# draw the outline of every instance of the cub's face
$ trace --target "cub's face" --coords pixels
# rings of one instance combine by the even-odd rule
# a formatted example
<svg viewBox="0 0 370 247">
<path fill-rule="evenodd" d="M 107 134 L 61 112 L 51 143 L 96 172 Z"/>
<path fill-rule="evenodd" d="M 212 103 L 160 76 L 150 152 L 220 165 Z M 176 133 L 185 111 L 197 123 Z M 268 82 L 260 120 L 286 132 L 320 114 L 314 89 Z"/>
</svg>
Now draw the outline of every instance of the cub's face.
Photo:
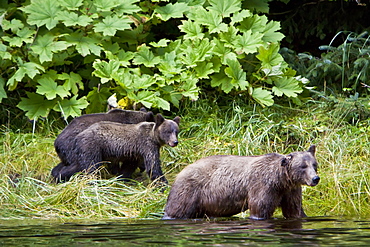
<svg viewBox="0 0 370 247">
<path fill-rule="evenodd" d="M 179 128 L 178 123 L 172 120 L 165 120 L 159 127 L 158 129 L 159 135 L 160 138 L 163 143 L 173 147 L 177 146 L 178 142 L 178 138 Z"/>
</svg>

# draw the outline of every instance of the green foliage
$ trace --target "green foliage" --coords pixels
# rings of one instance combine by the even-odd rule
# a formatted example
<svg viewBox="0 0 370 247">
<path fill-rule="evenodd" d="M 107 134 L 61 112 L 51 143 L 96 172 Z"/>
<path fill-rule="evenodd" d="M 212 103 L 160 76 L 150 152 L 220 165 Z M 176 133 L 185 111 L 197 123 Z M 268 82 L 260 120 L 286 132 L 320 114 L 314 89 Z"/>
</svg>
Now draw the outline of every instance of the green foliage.
<svg viewBox="0 0 370 247">
<path fill-rule="evenodd" d="M 149 108 L 157 108 L 170 111 L 171 106 L 178 107 L 183 99 L 197 100 L 200 93 L 206 93 L 211 88 L 224 94 L 244 95 L 247 100 L 253 100 L 264 106 L 270 106 L 280 97 L 296 99 L 303 89 L 305 82 L 290 69 L 279 53 L 279 43 L 284 36 L 278 32 L 280 26 L 279 22 L 269 21 L 266 16 L 254 14 L 249 10 L 242 8 L 244 1 L 240 0 L 214 1 L 179 1 L 171 4 L 167 1 L 67 0 L 56 1 L 50 0 L 32 0 L 26 2 L 20 7 L 13 3 L 1 10 L 0 53 L 0 100 L 6 99 L 9 92 L 17 90 L 20 96 L 18 106 L 31 119 L 48 116 L 50 111 L 59 111 L 64 118 L 77 116 L 84 110 L 88 112 L 102 111 L 109 95 L 116 93 L 118 99 L 126 97 Z M 167 37 L 166 30 L 163 35 L 151 31 L 161 25 L 165 27 L 171 26 L 177 28 L 177 35 Z M 262 5 L 249 3 L 248 8 L 261 10 L 267 1 L 263 1 Z M 181 19 L 181 24 L 177 27 L 173 23 L 179 23 Z"/>
<path fill-rule="evenodd" d="M 301 53 L 297 55 L 293 52 L 283 48 L 282 53 L 288 62 L 302 75 L 306 77 L 310 80 L 310 86 L 314 86 L 319 90 L 324 92 L 328 91 L 335 94 L 353 95 L 357 94 L 364 97 L 368 95 L 369 91 L 368 78 L 370 74 L 370 37 L 367 32 L 358 35 L 354 33 L 350 32 L 343 43 L 337 47 L 330 45 L 320 46 L 320 49 L 324 51 L 319 58 L 306 54 Z M 338 33 L 331 43 L 334 42 L 336 37 L 343 33 Z"/>
</svg>

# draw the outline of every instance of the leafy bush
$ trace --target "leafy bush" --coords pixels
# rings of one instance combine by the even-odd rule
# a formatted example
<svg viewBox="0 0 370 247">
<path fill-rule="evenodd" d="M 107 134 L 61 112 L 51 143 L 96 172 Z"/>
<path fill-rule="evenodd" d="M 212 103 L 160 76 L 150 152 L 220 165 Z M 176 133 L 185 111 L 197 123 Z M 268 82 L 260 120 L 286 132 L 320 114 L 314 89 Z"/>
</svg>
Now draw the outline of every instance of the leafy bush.
<svg viewBox="0 0 370 247">
<path fill-rule="evenodd" d="M 178 107 L 181 100 L 185 98 L 196 100 L 200 92 L 211 88 L 227 94 L 231 93 L 245 96 L 265 106 L 273 105 L 275 97 L 285 96 L 296 100 L 303 89 L 305 80 L 298 76 L 287 64 L 279 53 L 279 42 L 284 36 L 278 32 L 280 24 L 242 8 L 243 1 L 239 0 L 218 1 L 214 0 L 180 0 L 170 4 L 165 0 L 140 1 L 136 0 L 119 1 L 115 0 L 33 0 L 25 2 L 19 1 L 5 5 L 0 11 L 0 37 L 0 100 L 7 98 L 7 93 L 17 89 L 21 97 L 17 106 L 25 112 L 28 118 L 47 117 L 51 109 L 60 113 L 66 118 L 80 115 L 82 110 L 89 112 L 103 111 L 108 97 L 114 93 L 120 98 L 128 99 L 137 104 L 166 110 L 170 110 L 171 105 Z M 248 8 L 253 9 L 253 4 L 249 3 Z"/>
<path fill-rule="evenodd" d="M 282 53 L 288 63 L 304 76 L 308 78 L 311 86 L 315 86 L 318 90 L 323 91 L 329 90 L 334 93 L 345 94 L 349 93 L 353 95 L 357 93 L 360 95 L 366 95 L 369 91 L 368 78 L 370 74 L 370 37 L 367 32 L 358 35 L 351 32 L 347 34 L 343 43 L 337 47 L 332 46 L 331 44 L 339 35 L 345 33 L 343 32 L 337 34 L 329 45 L 320 46 L 319 48 L 324 51 L 319 58 L 304 53 L 300 53 L 297 55 L 293 52 L 284 48 L 282 49 Z"/>
</svg>

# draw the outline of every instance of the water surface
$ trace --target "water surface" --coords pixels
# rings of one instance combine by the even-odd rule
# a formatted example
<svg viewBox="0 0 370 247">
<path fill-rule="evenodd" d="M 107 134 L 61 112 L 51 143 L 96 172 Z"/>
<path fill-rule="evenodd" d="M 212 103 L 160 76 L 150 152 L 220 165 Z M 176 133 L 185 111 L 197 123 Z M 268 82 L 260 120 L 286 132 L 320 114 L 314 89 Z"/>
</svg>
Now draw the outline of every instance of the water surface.
<svg viewBox="0 0 370 247">
<path fill-rule="evenodd" d="M 339 219 L 326 217 L 308 218 L 295 220 L 275 219 L 263 221 L 232 219 L 220 219 L 207 221 L 203 220 L 174 220 L 170 221 L 156 220 L 136 220 L 118 219 L 102 222 L 82 221 L 60 222 L 41 220 L 2 220 L 0 226 L 0 246 L 82 246 L 96 245 L 101 246 L 244 246 L 260 246 L 264 245 L 279 246 L 370 246 L 370 220 Z"/>
</svg>

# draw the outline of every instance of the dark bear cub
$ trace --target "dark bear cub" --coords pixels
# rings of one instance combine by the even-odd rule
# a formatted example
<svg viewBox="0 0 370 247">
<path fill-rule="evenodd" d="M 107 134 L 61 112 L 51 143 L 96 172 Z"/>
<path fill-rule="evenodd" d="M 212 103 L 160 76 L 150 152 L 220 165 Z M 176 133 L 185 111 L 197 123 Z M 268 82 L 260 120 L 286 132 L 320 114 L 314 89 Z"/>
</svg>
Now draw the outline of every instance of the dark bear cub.
<svg viewBox="0 0 370 247">
<path fill-rule="evenodd" d="M 177 135 L 178 137 L 180 118 L 176 117 L 172 120 L 166 120 L 158 113 L 154 122 L 143 122 L 136 124 L 125 124 L 103 121 L 94 124 L 76 136 L 73 146 L 73 151 L 67 154 L 67 159 L 71 164 L 68 166 L 63 166 L 60 170 L 58 166 L 53 169 L 52 174 L 56 179 L 67 180 L 77 172 L 85 172 L 89 173 L 94 171 L 104 163 L 110 163 L 108 170 L 110 165 L 121 164 L 120 168 L 114 167 L 113 169 L 120 172 L 123 178 L 129 178 L 141 162 L 152 181 L 158 179 L 163 182 L 167 183 L 160 166 L 160 147 L 166 144 L 174 148 L 178 143 Z"/>
<path fill-rule="evenodd" d="M 315 157 L 315 146 L 311 145 L 307 152 L 296 152 L 286 155 L 275 153 L 257 156 L 247 156 L 219 155 L 207 157 L 199 160 L 183 169 L 177 176 L 172 186 L 165 209 L 164 219 L 181 218 L 226 217 L 234 215 L 249 209 L 251 219 L 267 219 L 271 217 L 277 207 L 281 207 L 285 218 L 298 218 L 306 216 L 302 208 L 302 185 L 316 186 L 320 179 L 317 173 L 317 163 Z"/>
<path fill-rule="evenodd" d="M 138 111 L 134 111 L 118 109 L 114 109 L 106 113 L 87 114 L 73 119 L 58 136 L 55 141 L 54 144 L 55 149 L 61 161 L 60 166 L 64 165 L 68 166 L 69 162 L 67 158 L 67 154 L 71 152 L 74 145 L 75 139 L 77 135 L 90 126 L 95 123 L 102 121 L 106 121 L 122 123 L 127 124 L 135 124 L 146 121 L 149 122 L 154 122 L 154 116 L 152 112 L 146 112 L 146 110 Z"/>
</svg>

